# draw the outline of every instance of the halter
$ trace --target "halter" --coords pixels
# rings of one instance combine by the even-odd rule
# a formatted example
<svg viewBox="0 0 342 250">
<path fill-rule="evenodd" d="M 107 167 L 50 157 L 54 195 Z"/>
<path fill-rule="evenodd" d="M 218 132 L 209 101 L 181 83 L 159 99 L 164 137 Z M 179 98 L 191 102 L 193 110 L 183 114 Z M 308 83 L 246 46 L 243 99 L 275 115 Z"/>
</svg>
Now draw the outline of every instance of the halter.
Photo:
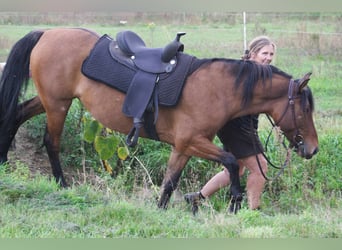
<svg viewBox="0 0 342 250">
<path fill-rule="evenodd" d="M 290 142 L 290 147 L 287 147 L 283 141 L 283 147 L 287 149 L 286 159 L 282 167 L 278 167 L 273 164 L 268 158 L 262 150 L 262 154 L 266 160 L 271 166 L 275 168 L 280 169 L 278 173 L 273 179 L 277 178 L 283 173 L 285 168 L 288 164 L 290 160 L 290 155 L 291 145 L 296 148 L 297 148 L 302 145 L 303 145 L 304 141 L 303 142 L 303 137 L 300 133 L 297 125 L 295 111 L 294 100 L 300 97 L 299 95 L 295 94 L 294 95 L 294 90 L 296 90 L 298 86 L 296 82 L 292 79 L 291 79 L 289 83 L 288 94 L 288 102 L 286 107 L 282 115 L 278 121 L 277 123 L 274 123 L 271 118 L 267 115 L 266 115 L 272 126 L 272 129 L 269 134 L 266 141 L 266 147 L 272 131 L 275 127 L 279 125 L 282 120 L 290 107 L 291 107 L 293 122 L 295 126 L 296 132 L 294 136 L 293 135 L 293 140 L 295 143 Z M 261 167 L 259 159 L 259 158 L 256 154 L 257 163 L 258 161 L 258 166 L 261 172 L 261 173 L 266 180 L 270 180 L 265 174 Z M 256 149 L 256 144 L 255 140 L 253 140 L 253 144 L 255 149 Z M 253 125 L 251 121 L 251 128 L 253 128 Z"/>
</svg>

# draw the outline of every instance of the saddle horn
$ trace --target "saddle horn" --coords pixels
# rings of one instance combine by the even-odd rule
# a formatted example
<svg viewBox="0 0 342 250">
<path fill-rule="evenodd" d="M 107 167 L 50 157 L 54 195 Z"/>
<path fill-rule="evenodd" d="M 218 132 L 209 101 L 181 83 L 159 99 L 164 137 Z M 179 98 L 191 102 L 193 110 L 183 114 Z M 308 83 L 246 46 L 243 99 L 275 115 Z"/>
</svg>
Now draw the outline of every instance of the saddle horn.
<svg viewBox="0 0 342 250">
<path fill-rule="evenodd" d="M 167 45 L 164 47 L 163 52 L 161 57 L 162 61 L 166 63 L 170 62 L 177 52 L 183 52 L 184 50 L 184 43 L 183 45 L 180 41 L 181 36 L 185 35 L 187 33 L 183 32 L 178 32 L 175 39 Z"/>
</svg>

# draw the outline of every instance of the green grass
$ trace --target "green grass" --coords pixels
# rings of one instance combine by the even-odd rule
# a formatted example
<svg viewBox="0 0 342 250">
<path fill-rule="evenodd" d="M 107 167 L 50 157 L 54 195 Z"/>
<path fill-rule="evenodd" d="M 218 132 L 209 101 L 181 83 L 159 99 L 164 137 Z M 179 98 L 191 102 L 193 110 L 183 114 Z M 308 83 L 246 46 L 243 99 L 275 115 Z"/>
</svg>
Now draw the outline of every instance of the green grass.
<svg viewBox="0 0 342 250">
<path fill-rule="evenodd" d="M 59 189 L 55 182 L 49 180 L 45 177 L 39 176 L 34 179 L 30 178 L 25 167 L 19 165 L 13 170 L 9 166 L 1 168 L 0 195 L 0 200 L 2 204 L 0 212 L 0 235 L 4 238 L 228 238 L 337 238 L 342 236 L 341 220 L 335 220 L 341 217 L 341 200 L 334 209 L 324 204 L 313 205 L 295 213 L 275 213 L 271 215 L 263 212 L 243 209 L 236 215 L 215 211 L 208 203 L 201 207 L 198 216 L 192 216 L 185 204 L 181 202 L 173 202 L 168 210 L 161 210 L 156 207 L 154 196 L 147 198 L 126 192 L 121 185 L 120 180 L 104 179 L 101 184 L 92 186 L 88 184 L 79 185 L 68 189 Z"/>
<path fill-rule="evenodd" d="M 62 143 L 62 164 L 71 168 L 81 169 L 83 157 L 80 152 L 85 149 L 87 169 L 93 168 L 97 177 L 95 182 L 77 185 L 65 190 L 59 189 L 55 183 L 43 176 L 31 177 L 27 167 L 18 161 L 15 166 L 0 166 L 0 236 L 11 238 L 46 238 L 50 237 L 73 238 L 101 238 L 105 237 L 150 238 L 227 238 L 342 238 L 342 192 L 342 126 L 342 114 L 340 98 L 342 94 L 341 52 L 340 47 L 342 38 L 340 22 L 341 14 L 335 13 L 290 15 L 256 14 L 248 15 L 248 38 L 262 34 L 270 35 L 278 47 L 275 65 L 298 78 L 310 71 L 313 73 L 309 84 L 314 94 L 316 107 L 314 116 L 320 144 L 320 152 L 311 160 L 304 160 L 293 154 L 291 164 L 279 178 L 267 184 L 262 199 L 262 211 L 251 211 L 246 209 L 246 203 L 238 215 L 227 214 L 227 189 L 222 189 L 200 207 L 199 215 L 194 217 L 181 198 L 174 196 L 167 211 L 157 209 L 156 200 L 171 147 L 156 141 L 140 140 L 134 154 L 140 162 L 133 160 L 122 162 L 115 158 L 110 161 L 116 172 L 114 180 L 102 171 L 92 145 L 85 144 L 81 149 L 82 131 L 80 105 L 75 101 L 66 122 L 66 129 Z M 182 38 L 187 53 L 200 57 L 226 57 L 239 58 L 243 50 L 242 26 L 238 15 L 217 16 L 206 14 L 165 19 L 146 15 L 131 17 L 127 26 L 118 26 L 116 17 L 102 16 L 66 16 L 73 21 L 67 22 L 64 15 L 10 17 L 6 14 L 0 22 L 0 61 L 4 61 L 13 43 L 32 29 L 60 27 L 87 27 L 101 34 L 106 33 L 114 37 L 117 32 L 124 29 L 133 30 L 142 36 L 148 46 L 163 46 L 175 37 L 176 31 L 184 31 L 188 34 Z M 219 165 L 193 157 L 183 172 L 179 188 L 180 192 L 196 191 L 220 169 Z M 45 115 L 29 120 L 26 126 L 31 136 L 40 144 L 45 124 Z M 260 124 L 260 134 L 265 135 L 271 126 L 262 118 Z M 269 154 L 273 161 L 278 161 L 275 147 Z M 278 171 L 270 168 L 269 175 L 274 176 Z"/>
</svg>

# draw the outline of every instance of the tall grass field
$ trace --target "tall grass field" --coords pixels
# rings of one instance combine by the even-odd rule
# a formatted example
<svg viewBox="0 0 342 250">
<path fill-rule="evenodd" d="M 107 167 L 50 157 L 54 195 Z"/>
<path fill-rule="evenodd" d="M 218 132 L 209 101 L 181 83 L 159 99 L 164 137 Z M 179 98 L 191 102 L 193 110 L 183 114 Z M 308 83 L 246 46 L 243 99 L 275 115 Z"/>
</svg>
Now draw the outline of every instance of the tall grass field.
<svg viewBox="0 0 342 250">
<path fill-rule="evenodd" d="M 170 151 L 170 145 L 141 138 L 137 147 L 129 150 L 129 156 L 125 161 L 116 155 L 107 161 L 112 168 L 110 173 L 105 171 L 93 145 L 84 141 L 84 121 L 89 115 L 77 100 L 73 103 L 65 124 L 61 153 L 63 168 L 73 170 L 70 189 L 62 189 L 55 183 L 50 173 L 32 175 L 30 168 L 39 166 L 39 162 L 29 163 L 19 159 L 0 166 L 0 238 L 342 238 L 342 109 L 341 105 L 342 89 L 342 13 L 247 13 L 246 26 L 247 42 L 257 35 L 267 35 L 275 41 L 277 49 L 273 64 L 296 78 L 300 78 L 308 72 L 313 72 L 309 84 L 315 99 L 314 119 L 318 134 L 320 151 L 309 161 L 292 154 L 290 163 L 277 179 L 278 170 L 269 167 L 268 175 L 271 180 L 267 182 L 262 198 L 261 210 L 250 211 L 245 200 L 241 211 L 235 215 L 227 213 L 229 199 L 228 188 L 222 189 L 201 204 L 198 215 L 194 216 L 182 197 L 184 193 L 197 191 L 214 175 L 223 168 L 218 164 L 193 157 L 185 169 L 167 210 L 157 209 L 157 198 Z M 162 47 L 175 38 L 177 31 L 187 32 L 181 39 L 185 46 L 184 52 L 200 58 L 222 57 L 229 58 L 240 58 L 244 50 L 244 38 L 242 13 L 58 13 L 31 13 L 0 12 L 0 62 L 5 62 L 10 50 L 14 43 L 31 30 L 60 27 L 84 27 L 114 37 L 120 30 L 131 30 L 139 34 L 149 47 Z M 41 114 L 23 125 L 27 135 L 37 148 L 41 145 L 45 127 L 45 115 Z M 280 145 L 272 144 L 268 153 L 271 160 L 277 164 L 281 164 L 283 155 Z M 272 127 L 265 117 L 260 115 L 259 135 L 264 141 Z M 26 94 L 27 98 L 35 94 L 35 89 L 29 88 Z M 124 136 L 117 135 L 123 145 Z M 242 176 L 242 185 L 246 180 L 246 176 Z M 214 143 L 221 144 L 216 137 Z"/>
</svg>

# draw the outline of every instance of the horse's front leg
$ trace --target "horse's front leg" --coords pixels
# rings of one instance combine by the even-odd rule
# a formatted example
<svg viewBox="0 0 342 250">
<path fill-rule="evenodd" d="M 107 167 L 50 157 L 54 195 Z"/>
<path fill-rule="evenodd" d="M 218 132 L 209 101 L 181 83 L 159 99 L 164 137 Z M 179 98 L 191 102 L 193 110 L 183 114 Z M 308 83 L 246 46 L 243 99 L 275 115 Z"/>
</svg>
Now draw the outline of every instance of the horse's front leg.
<svg viewBox="0 0 342 250">
<path fill-rule="evenodd" d="M 228 152 L 225 152 L 222 156 L 221 161 L 222 163 L 229 172 L 230 178 L 231 183 L 230 190 L 232 197 L 230 202 L 229 211 L 229 212 L 233 213 L 237 213 L 237 211 L 241 209 L 242 196 L 242 192 L 241 187 L 239 175 L 239 166 L 237 161 L 234 155 Z"/>
<path fill-rule="evenodd" d="M 229 171 L 231 183 L 230 188 L 231 194 L 232 196 L 229 211 L 235 213 L 241 208 L 242 195 L 242 191 L 240 183 L 239 172 L 239 166 L 237 160 L 233 154 L 224 150 L 220 148 L 214 144 L 206 137 L 198 136 L 192 140 L 192 143 L 189 143 L 186 153 L 190 155 L 196 156 L 205 159 L 214 161 L 223 164 L 228 171 Z"/>
<path fill-rule="evenodd" d="M 184 168 L 190 157 L 182 154 L 178 152 L 173 148 L 168 162 L 168 166 L 162 183 L 161 196 L 158 205 L 159 208 L 163 208 L 166 209 L 168 205 L 171 196 L 173 192 L 177 187 L 182 171 Z"/>
</svg>

